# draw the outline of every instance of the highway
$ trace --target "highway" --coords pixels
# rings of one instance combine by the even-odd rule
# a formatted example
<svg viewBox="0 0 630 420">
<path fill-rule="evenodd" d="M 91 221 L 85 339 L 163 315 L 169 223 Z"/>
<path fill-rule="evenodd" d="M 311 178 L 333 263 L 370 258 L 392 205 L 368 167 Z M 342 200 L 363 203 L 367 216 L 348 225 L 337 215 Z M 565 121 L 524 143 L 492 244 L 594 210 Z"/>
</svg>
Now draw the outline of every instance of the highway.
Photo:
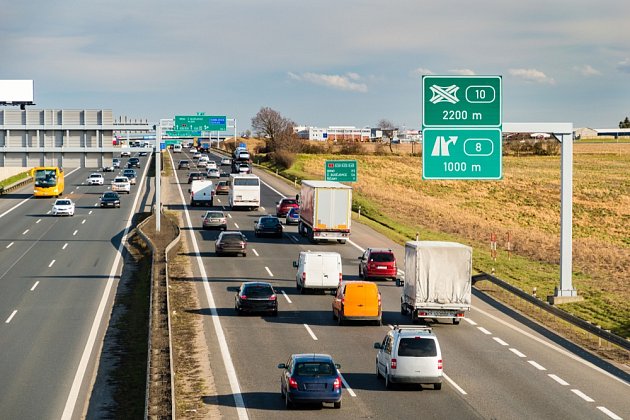
<svg viewBox="0 0 630 420">
<path fill-rule="evenodd" d="M 56 217 L 49 214 L 55 198 L 32 198 L 32 185 L 0 199 L 0 319 L 0 414 L 5 419 L 57 419 L 82 418 L 89 395 L 95 364 L 109 316 L 113 297 L 120 274 L 120 244 L 140 201 L 137 191 L 143 187 L 139 179 L 131 194 L 122 196 L 120 209 L 99 207 L 99 197 L 117 173 L 105 173 L 105 186 L 85 186 L 85 180 L 95 169 L 65 168 L 65 198 L 70 198 L 77 204 L 74 217 Z M 147 159 L 143 157 L 140 174 L 146 174 Z"/>
<path fill-rule="evenodd" d="M 383 381 L 376 379 L 374 342 L 380 342 L 392 324 L 409 324 L 409 319 L 400 314 L 400 289 L 391 281 L 377 282 L 383 298 L 383 326 L 354 325 L 338 326 L 331 316 L 331 296 L 322 294 L 298 294 L 295 285 L 295 269 L 291 266 L 301 250 L 337 251 L 342 255 L 344 279 L 358 279 L 358 258 L 365 247 L 389 247 L 396 253 L 399 267 L 403 266 L 403 248 L 361 224 L 353 223 L 351 241 L 346 244 L 312 244 L 297 234 L 294 226 L 286 227 L 284 238 L 254 238 L 253 223 L 261 215 L 275 212 L 275 204 L 282 195 L 295 196 L 293 186 L 269 174 L 255 170 L 264 182 L 261 192 L 262 206 L 258 211 L 231 211 L 227 206 L 227 196 L 219 196 L 214 205 L 228 213 L 228 229 L 241 230 L 249 239 L 247 257 L 215 256 L 214 241 L 219 232 L 201 230 L 201 216 L 208 208 L 190 208 L 185 211 L 189 245 L 195 283 L 203 305 L 198 314 L 203 317 L 209 358 L 219 396 L 203 396 L 205 403 L 217 405 L 224 418 L 322 418 L 495 418 L 580 419 L 630 418 L 630 388 L 627 375 L 596 359 L 591 360 L 604 369 L 571 353 L 563 341 L 530 323 L 511 317 L 508 310 L 476 294 L 473 301 L 473 309 L 461 325 L 439 324 L 433 328 L 440 341 L 444 362 L 445 382 L 441 391 L 413 386 L 400 386 L 393 390 L 386 390 Z M 341 366 L 345 386 L 342 409 L 302 407 L 288 411 L 280 397 L 278 363 L 285 362 L 290 354 L 302 352 L 330 353 Z M 250 280 L 270 281 L 279 292 L 279 317 L 235 316 L 234 295 L 241 282 Z M 186 177 L 188 171 L 177 171 L 177 181 L 182 200 L 188 200 Z M 174 160 L 191 157 L 184 153 L 174 155 Z M 616 371 L 617 377 L 603 370 Z M 182 205 L 181 200 L 170 205 Z"/>
</svg>

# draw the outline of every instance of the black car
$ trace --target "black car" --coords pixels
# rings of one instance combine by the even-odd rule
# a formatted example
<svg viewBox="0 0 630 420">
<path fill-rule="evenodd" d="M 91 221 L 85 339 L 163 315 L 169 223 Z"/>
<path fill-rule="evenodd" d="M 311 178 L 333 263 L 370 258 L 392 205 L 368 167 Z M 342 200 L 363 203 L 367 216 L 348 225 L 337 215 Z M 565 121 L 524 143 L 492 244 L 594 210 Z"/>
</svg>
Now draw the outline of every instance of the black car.
<svg viewBox="0 0 630 420">
<path fill-rule="evenodd" d="M 232 254 L 241 255 L 246 258 L 247 250 L 247 238 L 239 231 L 222 231 L 215 242 L 215 251 L 217 255 Z"/>
<path fill-rule="evenodd" d="M 120 207 L 120 197 L 118 193 L 110 191 L 108 191 L 103 194 L 100 198 L 100 206 L 103 207 Z"/>
<path fill-rule="evenodd" d="M 188 176 L 188 184 L 191 184 L 193 180 L 202 180 L 207 178 L 206 173 L 204 172 L 190 172 Z"/>
<path fill-rule="evenodd" d="M 139 158 L 131 157 L 133 158 L 129 158 L 127 165 L 128 169 L 129 168 L 135 167 L 140 168 L 140 162 Z"/>
<path fill-rule="evenodd" d="M 283 237 L 283 227 L 279 218 L 278 217 L 269 215 L 261 217 L 255 222 L 255 236 L 259 237 L 263 235 L 273 235 L 277 237 Z"/>
<path fill-rule="evenodd" d="M 235 312 L 239 315 L 245 312 L 267 312 L 274 316 L 278 316 L 278 302 L 276 293 L 271 284 L 264 282 L 243 282 L 235 296 Z"/>
<path fill-rule="evenodd" d="M 180 160 L 178 163 L 178 170 L 183 169 L 189 169 L 190 167 L 190 162 L 187 160 Z"/>
</svg>

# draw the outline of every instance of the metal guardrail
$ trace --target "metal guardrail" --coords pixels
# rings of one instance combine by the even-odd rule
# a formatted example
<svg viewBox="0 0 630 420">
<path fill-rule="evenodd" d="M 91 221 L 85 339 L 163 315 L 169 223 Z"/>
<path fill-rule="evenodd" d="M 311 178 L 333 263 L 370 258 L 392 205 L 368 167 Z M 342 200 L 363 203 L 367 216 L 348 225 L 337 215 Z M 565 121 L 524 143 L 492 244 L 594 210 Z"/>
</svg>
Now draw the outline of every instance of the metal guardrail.
<svg viewBox="0 0 630 420">
<path fill-rule="evenodd" d="M 6 186 L 0 186 L 0 195 L 6 194 L 9 192 L 22 187 L 28 184 L 33 183 L 33 179 L 30 176 L 23 179 L 15 182 Z"/>
<path fill-rule="evenodd" d="M 562 319 L 567 322 L 592 334 L 598 337 L 608 341 L 630 352 L 630 341 L 624 338 L 603 329 L 568 313 L 544 301 L 539 299 L 516 287 L 496 277 L 486 273 L 481 273 L 472 277 L 473 286 L 477 281 L 487 280 L 534 305 Z"/>
</svg>

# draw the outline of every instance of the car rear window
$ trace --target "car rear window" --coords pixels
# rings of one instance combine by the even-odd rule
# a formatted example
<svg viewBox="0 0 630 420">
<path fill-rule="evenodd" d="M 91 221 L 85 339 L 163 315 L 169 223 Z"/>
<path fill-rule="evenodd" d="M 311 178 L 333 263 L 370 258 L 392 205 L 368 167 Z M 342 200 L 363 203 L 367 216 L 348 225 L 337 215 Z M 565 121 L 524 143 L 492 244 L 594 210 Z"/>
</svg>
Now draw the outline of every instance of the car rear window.
<svg viewBox="0 0 630 420">
<path fill-rule="evenodd" d="M 283 199 L 282 205 L 296 205 L 298 204 L 296 200 L 294 199 L 285 199 L 284 201 Z"/>
<path fill-rule="evenodd" d="M 240 242 L 243 238 L 239 235 L 225 235 L 222 237 L 222 241 L 227 242 Z"/>
<path fill-rule="evenodd" d="M 279 220 L 280 219 L 272 218 L 264 218 L 262 219 L 261 220 L 261 224 L 265 226 L 274 226 L 280 223 Z"/>
<path fill-rule="evenodd" d="M 304 376 L 331 375 L 336 371 L 334 365 L 328 362 L 300 362 L 296 364 L 295 372 L 296 370 L 297 375 Z"/>
<path fill-rule="evenodd" d="M 243 294 L 245 294 L 249 297 L 268 297 L 274 294 L 271 286 L 267 285 L 248 285 L 250 286 L 245 286 L 243 290 Z"/>
<path fill-rule="evenodd" d="M 223 213 L 219 212 L 208 212 L 206 215 L 207 218 L 220 218 L 224 217 Z"/>
<path fill-rule="evenodd" d="M 430 339 L 419 337 L 411 337 L 407 338 L 401 338 L 398 349 L 398 356 L 405 357 L 432 357 L 437 356 L 437 351 L 434 339 Z"/>
<path fill-rule="evenodd" d="M 376 262 L 391 262 L 395 261 L 395 258 L 393 253 L 372 253 L 370 256 L 370 260 Z"/>
</svg>

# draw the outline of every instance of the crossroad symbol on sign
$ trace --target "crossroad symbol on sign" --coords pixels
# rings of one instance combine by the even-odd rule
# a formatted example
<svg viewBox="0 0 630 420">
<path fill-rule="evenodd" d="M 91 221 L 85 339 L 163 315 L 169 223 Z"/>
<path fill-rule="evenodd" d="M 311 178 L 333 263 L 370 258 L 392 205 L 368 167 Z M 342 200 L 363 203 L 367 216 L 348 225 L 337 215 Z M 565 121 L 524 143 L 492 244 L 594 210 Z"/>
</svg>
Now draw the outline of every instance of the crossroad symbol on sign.
<svg viewBox="0 0 630 420">
<path fill-rule="evenodd" d="M 450 156 L 449 149 L 450 145 L 456 143 L 458 136 L 449 136 L 449 141 L 443 136 L 437 136 L 434 145 L 431 156 L 439 156 L 448 157 Z"/>
<path fill-rule="evenodd" d="M 457 92 L 460 87 L 454 84 L 450 86 L 442 86 L 434 85 L 430 86 L 430 90 L 432 91 L 433 95 L 429 102 L 435 104 L 441 102 L 448 102 L 452 104 L 456 104 L 459 100 L 457 97 Z"/>
</svg>

